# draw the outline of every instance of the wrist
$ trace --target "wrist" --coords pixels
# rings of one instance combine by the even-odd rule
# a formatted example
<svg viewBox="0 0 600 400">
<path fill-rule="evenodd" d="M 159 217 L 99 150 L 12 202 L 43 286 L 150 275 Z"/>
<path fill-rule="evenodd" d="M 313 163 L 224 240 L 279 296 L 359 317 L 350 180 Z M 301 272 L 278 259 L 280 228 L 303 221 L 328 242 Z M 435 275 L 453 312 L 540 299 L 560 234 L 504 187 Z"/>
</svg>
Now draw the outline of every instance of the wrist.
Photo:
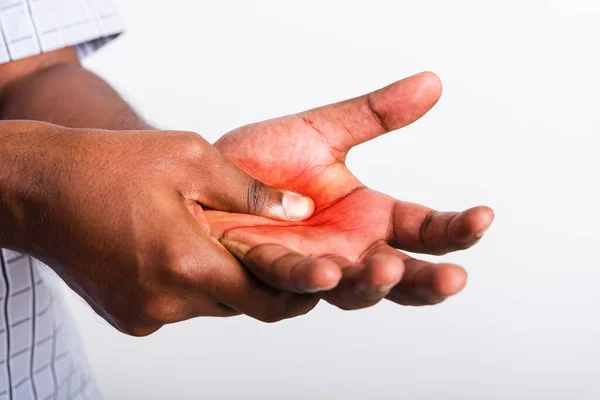
<svg viewBox="0 0 600 400">
<path fill-rule="evenodd" d="M 41 200 L 50 182 L 49 177 L 58 172 L 52 170 L 53 165 L 42 161 L 47 158 L 44 143 L 48 143 L 48 138 L 69 129 L 40 122 L 24 121 L 0 121 L 0 247 L 16 250 L 31 254 L 33 250 L 32 229 L 34 222 L 44 218 L 40 208 Z"/>
</svg>

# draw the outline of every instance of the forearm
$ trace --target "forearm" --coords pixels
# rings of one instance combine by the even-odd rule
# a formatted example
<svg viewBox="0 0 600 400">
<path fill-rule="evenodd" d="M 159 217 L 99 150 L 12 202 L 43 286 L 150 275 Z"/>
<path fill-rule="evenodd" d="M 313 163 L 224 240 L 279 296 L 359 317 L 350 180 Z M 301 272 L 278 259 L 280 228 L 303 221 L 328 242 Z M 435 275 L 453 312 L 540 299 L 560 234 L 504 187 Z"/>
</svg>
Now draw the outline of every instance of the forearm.
<svg viewBox="0 0 600 400">
<path fill-rule="evenodd" d="M 84 69 L 79 63 L 73 49 L 62 49 L 54 60 L 31 67 L 22 67 L 18 69 L 25 72 L 22 77 L 15 73 L 15 79 L 5 83 L 1 94 L 0 119 L 7 120 L 31 120 L 44 121 L 63 126 L 79 128 L 92 128 L 116 130 L 129 130 L 152 129 L 150 125 L 141 118 L 114 89 L 98 76 Z M 28 60 L 29 64 L 36 61 Z"/>
<path fill-rule="evenodd" d="M 36 206 L 27 201 L 34 197 L 32 193 L 42 187 L 47 187 L 43 177 L 32 168 L 38 164 L 49 140 L 70 130 L 63 127 L 129 130 L 152 129 L 106 82 L 81 66 L 73 49 L 63 49 L 7 64 L 0 65 L 0 247 L 22 250 L 25 243 L 31 242 L 33 238 L 24 238 L 33 231 L 27 228 L 34 219 L 43 217 L 43 212 L 34 218 Z M 37 121 L 49 122 L 56 125 L 51 125 Z"/>
</svg>

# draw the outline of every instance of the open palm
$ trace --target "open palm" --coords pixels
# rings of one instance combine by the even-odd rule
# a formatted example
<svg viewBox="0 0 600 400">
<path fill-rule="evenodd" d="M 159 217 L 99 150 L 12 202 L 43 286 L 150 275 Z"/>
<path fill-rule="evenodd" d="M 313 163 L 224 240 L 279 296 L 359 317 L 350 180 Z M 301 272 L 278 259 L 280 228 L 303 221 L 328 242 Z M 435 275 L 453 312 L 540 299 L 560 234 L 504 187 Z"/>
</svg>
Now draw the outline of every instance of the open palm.
<svg viewBox="0 0 600 400">
<path fill-rule="evenodd" d="M 317 293 L 326 300 L 344 309 L 362 308 L 374 304 L 384 297 L 400 304 L 411 305 L 435 304 L 460 291 L 466 283 L 466 273 L 461 267 L 449 264 L 435 264 L 415 259 L 397 250 L 434 254 L 441 254 L 470 247 L 478 241 L 493 221 L 493 212 L 488 207 L 478 207 L 460 213 L 435 211 L 423 206 L 400 201 L 365 187 L 345 166 L 346 155 L 352 147 L 416 121 L 434 106 L 441 94 L 441 83 L 433 73 L 423 73 L 398 82 L 365 96 L 298 114 L 243 127 L 226 135 L 215 144 L 219 150 L 244 170 L 266 184 L 306 195 L 313 199 L 315 208 L 313 216 L 302 222 L 281 222 L 254 216 L 208 211 L 207 216 L 214 236 L 235 255 L 261 280 L 274 288 L 301 293 Z"/>
</svg>

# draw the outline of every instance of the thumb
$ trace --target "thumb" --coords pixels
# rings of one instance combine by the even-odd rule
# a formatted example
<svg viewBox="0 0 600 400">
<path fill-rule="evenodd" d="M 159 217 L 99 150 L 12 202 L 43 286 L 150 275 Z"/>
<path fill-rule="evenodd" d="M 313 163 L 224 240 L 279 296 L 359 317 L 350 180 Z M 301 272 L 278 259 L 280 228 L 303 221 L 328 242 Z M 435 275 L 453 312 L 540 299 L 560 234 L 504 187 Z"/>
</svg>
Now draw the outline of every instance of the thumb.
<svg viewBox="0 0 600 400">
<path fill-rule="evenodd" d="M 311 198 L 286 190 L 273 188 L 257 180 L 243 171 L 237 166 L 223 156 L 217 151 L 219 159 L 213 162 L 205 188 L 198 201 L 203 205 L 212 209 L 237 213 L 257 215 L 273 219 L 288 221 L 300 221 L 308 218 L 314 213 L 314 203 Z"/>
<path fill-rule="evenodd" d="M 409 77 L 376 91 L 360 97 L 300 113 L 300 117 L 321 133 L 332 147 L 346 152 L 351 148 L 386 133 L 406 126 L 416 121 L 424 115 L 434 106 L 441 96 L 442 88 L 440 79 L 434 74 L 430 72 L 425 72 Z"/>
</svg>

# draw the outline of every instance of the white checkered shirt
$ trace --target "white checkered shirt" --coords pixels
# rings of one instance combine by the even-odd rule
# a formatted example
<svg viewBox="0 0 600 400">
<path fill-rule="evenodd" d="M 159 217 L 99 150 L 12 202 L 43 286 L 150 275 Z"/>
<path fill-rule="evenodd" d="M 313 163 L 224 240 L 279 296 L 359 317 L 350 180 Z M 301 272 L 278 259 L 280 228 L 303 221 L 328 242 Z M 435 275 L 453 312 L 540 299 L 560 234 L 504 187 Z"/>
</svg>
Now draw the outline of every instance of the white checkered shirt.
<svg viewBox="0 0 600 400">
<path fill-rule="evenodd" d="M 69 46 L 76 46 L 79 54 L 83 56 L 101 47 L 124 30 L 124 26 L 111 0 L 0 0 L 0 63 L 2 63 Z"/>
<path fill-rule="evenodd" d="M 0 248 L 0 399 L 51 399 L 55 400 L 72 399 L 100 399 L 101 395 L 95 384 L 84 354 L 76 331 L 60 297 L 60 292 L 52 285 L 56 280 L 45 267 L 31 257 Z M 0 0 L 0 64 L 69 46 L 76 46 L 79 56 L 82 57 L 98 49 L 122 32 L 124 26 L 111 0 Z"/>
</svg>

